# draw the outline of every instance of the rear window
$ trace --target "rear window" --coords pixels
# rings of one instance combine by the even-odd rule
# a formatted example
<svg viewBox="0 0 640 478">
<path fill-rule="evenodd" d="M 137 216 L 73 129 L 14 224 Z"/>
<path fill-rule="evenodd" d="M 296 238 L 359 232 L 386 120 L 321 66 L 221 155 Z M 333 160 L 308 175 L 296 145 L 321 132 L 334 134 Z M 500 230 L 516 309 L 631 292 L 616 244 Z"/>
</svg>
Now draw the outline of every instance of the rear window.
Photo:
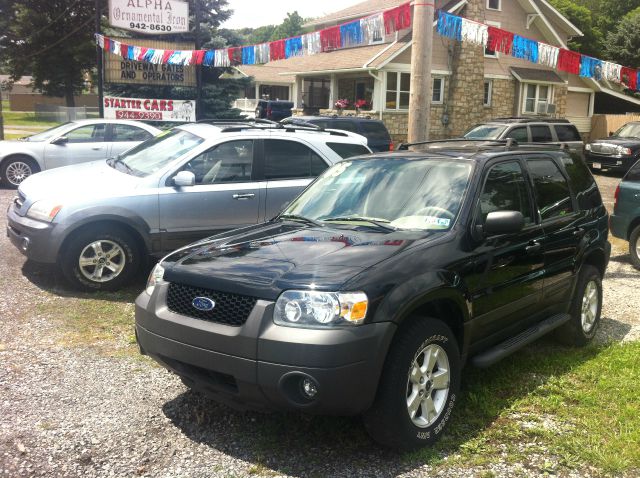
<svg viewBox="0 0 640 478">
<path fill-rule="evenodd" d="M 556 133 L 559 141 L 582 141 L 579 133 L 576 127 L 572 125 L 555 125 Z"/>
<path fill-rule="evenodd" d="M 343 159 L 358 155 L 369 154 L 370 152 L 364 145 L 344 143 L 335 143 L 327 142 L 327 146 L 340 156 Z"/>
<path fill-rule="evenodd" d="M 352 121 L 348 120 L 336 120 L 331 122 L 330 122 L 328 127 L 331 129 L 336 129 L 343 130 L 351 132 L 358 132 L 356 124 Z"/>
<path fill-rule="evenodd" d="M 362 122 L 361 126 L 363 133 L 368 139 L 372 139 L 380 141 L 386 141 L 390 140 L 389 134 L 384 124 L 376 122 Z"/>
<path fill-rule="evenodd" d="M 595 181 L 587 166 L 580 158 L 570 157 L 563 157 L 562 162 L 567 173 L 571 181 L 574 192 L 578 201 L 579 206 L 581 210 L 587 210 L 598 207 L 602 204 L 601 196 Z"/>
<path fill-rule="evenodd" d="M 564 216 L 570 214 L 573 210 L 569 186 L 566 180 L 554 162 L 551 159 L 537 160 L 527 160 L 531 177 L 532 177 L 538 206 L 542 220 L 546 220 Z"/>
</svg>

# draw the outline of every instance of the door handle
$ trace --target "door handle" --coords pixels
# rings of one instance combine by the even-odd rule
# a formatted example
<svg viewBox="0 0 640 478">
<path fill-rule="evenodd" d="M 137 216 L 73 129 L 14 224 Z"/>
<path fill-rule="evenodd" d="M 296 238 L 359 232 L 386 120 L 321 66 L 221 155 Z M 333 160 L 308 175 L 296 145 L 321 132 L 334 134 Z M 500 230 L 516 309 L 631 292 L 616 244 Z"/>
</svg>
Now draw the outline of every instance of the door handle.
<svg viewBox="0 0 640 478">
<path fill-rule="evenodd" d="M 104 148 L 100 147 L 93 147 L 90 149 L 95 150 L 100 150 Z"/>
<path fill-rule="evenodd" d="M 253 198 L 256 195 L 253 193 L 248 193 L 244 194 L 233 194 L 233 199 L 240 200 L 245 200 Z"/>
<path fill-rule="evenodd" d="M 578 228 L 574 230 L 573 235 L 576 237 L 580 237 L 584 236 L 585 232 L 585 229 L 583 228 Z"/>
<path fill-rule="evenodd" d="M 528 245 L 524 248 L 527 254 L 532 254 L 540 252 L 540 251 L 542 247 L 540 243 L 536 241 L 530 241 Z"/>
</svg>

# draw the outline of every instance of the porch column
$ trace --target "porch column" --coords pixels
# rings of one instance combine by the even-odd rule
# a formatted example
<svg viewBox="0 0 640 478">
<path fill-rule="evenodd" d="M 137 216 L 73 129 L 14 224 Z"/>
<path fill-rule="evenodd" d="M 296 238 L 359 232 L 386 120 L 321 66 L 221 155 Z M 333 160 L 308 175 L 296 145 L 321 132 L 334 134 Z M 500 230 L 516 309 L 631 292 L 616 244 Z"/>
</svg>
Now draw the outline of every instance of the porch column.
<svg viewBox="0 0 640 478">
<path fill-rule="evenodd" d="M 334 105 L 338 98 L 338 84 L 336 74 L 331 74 L 330 79 L 330 83 L 329 102 L 328 109 L 334 109 Z"/>
<path fill-rule="evenodd" d="M 293 86 L 293 94 L 292 98 L 294 101 L 294 107 L 298 109 L 303 109 L 303 83 L 304 79 L 300 76 L 295 76 L 295 82 Z"/>
<path fill-rule="evenodd" d="M 260 84 L 256 82 L 255 87 L 255 96 L 256 100 L 257 100 L 261 99 L 259 94 L 260 88 Z"/>
</svg>

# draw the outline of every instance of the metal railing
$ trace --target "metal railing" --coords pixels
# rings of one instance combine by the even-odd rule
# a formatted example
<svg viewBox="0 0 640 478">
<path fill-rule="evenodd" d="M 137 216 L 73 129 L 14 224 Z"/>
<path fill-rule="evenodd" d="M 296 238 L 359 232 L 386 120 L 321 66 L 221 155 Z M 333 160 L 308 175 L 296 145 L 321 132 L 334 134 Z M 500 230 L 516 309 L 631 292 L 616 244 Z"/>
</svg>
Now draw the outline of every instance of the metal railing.
<svg viewBox="0 0 640 478">
<path fill-rule="evenodd" d="M 79 107 L 69 107 L 41 104 L 35 104 L 35 115 L 38 120 L 56 122 L 65 122 L 83 119 L 98 118 L 99 116 L 99 108 L 83 106 Z"/>
</svg>

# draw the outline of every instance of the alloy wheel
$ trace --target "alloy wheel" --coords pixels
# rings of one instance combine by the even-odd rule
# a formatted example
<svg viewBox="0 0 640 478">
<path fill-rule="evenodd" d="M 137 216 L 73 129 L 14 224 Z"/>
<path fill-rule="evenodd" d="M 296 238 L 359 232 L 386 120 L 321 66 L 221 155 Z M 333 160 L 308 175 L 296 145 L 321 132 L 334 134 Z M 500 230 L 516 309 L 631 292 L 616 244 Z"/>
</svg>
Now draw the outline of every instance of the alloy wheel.
<svg viewBox="0 0 640 478">
<path fill-rule="evenodd" d="M 414 425 L 421 428 L 425 428 L 433 424 L 441 414 L 446 404 L 450 386 L 450 370 L 448 357 L 444 349 L 436 344 L 429 344 L 417 353 L 409 370 L 407 385 L 406 405 L 408 413 Z"/>
<path fill-rule="evenodd" d="M 11 184 L 15 186 L 19 185 L 23 181 L 32 174 L 32 170 L 29 164 L 25 162 L 21 161 L 13 161 L 7 166 L 6 171 L 6 180 Z"/>
<path fill-rule="evenodd" d="M 594 327 L 596 320 L 599 301 L 598 286 L 595 281 L 591 280 L 586 284 L 582 300 L 581 315 L 581 322 L 584 333 L 589 333 Z"/>
<path fill-rule="evenodd" d="M 107 282 L 112 280 L 120 274 L 124 268 L 126 263 L 126 257 L 123 248 L 115 242 L 108 240 L 98 240 L 87 245 L 81 252 L 78 262 L 80 271 L 84 277 L 93 282 Z"/>
</svg>

